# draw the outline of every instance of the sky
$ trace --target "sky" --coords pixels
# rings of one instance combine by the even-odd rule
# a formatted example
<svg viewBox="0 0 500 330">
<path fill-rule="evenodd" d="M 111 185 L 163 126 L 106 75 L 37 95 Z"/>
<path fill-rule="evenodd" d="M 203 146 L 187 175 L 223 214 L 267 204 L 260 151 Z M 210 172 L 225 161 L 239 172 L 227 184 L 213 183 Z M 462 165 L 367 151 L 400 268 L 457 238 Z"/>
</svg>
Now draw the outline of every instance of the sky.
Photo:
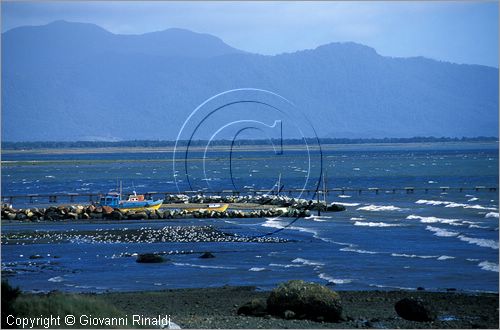
<svg viewBox="0 0 500 330">
<path fill-rule="evenodd" d="M 158 1 L 144 2 L 122 1 L 91 1 L 15 2 L 1 1 L 2 32 L 22 25 L 42 25 L 57 20 L 94 23 L 114 33 L 121 34 L 139 34 L 176 27 L 214 35 L 235 48 L 255 53 L 270 55 L 312 48 L 332 42 L 352 41 L 373 47 L 380 55 L 396 57 L 422 56 L 449 62 L 486 65 L 498 67 L 498 1 L 344 1 L 296 2 L 288 1 L 270 2 L 266 1 L 242 2 L 176 2 Z"/>
</svg>

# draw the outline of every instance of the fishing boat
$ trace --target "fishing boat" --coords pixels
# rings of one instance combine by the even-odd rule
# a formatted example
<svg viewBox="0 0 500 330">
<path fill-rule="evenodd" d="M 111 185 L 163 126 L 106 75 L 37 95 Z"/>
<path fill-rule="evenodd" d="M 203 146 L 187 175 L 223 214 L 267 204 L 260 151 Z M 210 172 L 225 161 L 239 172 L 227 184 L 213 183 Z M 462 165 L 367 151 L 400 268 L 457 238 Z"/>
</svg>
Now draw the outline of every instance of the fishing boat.
<svg viewBox="0 0 500 330">
<path fill-rule="evenodd" d="M 148 199 L 148 200 L 144 198 L 144 195 L 138 195 L 134 190 L 134 194 L 130 195 L 127 200 L 121 200 L 121 193 L 111 192 L 105 196 L 100 198 L 99 204 L 103 206 L 107 206 L 119 209 L 121 211 L 133 211 L 154 210 L 158 210 L 161 206 L 163 202 L 163 199 L 158 200 Z"/>
<path fill-rule="evenodd" d="M 211 211 L 224 212 L 228 208 L 229 204 L 206 204 L 206 205 L 194 207 L 188 207 L 182 208 L 185 210 L 189 212 L 194 212 Z"/>
</svg>

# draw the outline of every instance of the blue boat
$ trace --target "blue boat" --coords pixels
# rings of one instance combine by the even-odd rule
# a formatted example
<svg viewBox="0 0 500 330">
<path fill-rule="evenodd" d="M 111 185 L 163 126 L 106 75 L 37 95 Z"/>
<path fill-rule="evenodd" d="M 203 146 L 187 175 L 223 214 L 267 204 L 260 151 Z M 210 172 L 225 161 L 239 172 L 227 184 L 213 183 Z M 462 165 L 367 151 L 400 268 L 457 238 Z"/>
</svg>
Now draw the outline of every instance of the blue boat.
<svg viewBox="0 0 500 330">
<path fill-rule="evenodd" d="M 154 210 L 158 210 L 163 203 L 163 199 L 157 200 L 150 199 L 148 200 L 144 199 L 144 195 L 137 195 L 134 191 L 134 194 L 129 196 L 128 200 L 121 200 L 121 194 L 114 192 L 110 192 L 105 196 L 100 198 L 99 204 L 102 206 L 107 206 L 118 209 L 121 211 L 131 211 Z"/>
</svg>

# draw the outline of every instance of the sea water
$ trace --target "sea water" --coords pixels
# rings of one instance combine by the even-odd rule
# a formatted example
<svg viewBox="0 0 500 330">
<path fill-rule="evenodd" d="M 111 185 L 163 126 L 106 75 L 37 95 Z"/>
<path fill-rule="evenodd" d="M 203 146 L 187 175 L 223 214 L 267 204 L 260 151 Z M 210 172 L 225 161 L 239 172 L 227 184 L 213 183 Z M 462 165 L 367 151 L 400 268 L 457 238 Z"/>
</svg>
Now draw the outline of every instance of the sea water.
<svg viewBox="0 0 500 330">
<path fill-rule="evenodd" d="M 97 230 L 115 228 L 160 228 L 173 225 L 212 225 L 223 231 L 247 236 L 270 235 L 290 239 L 288 243 L 81 243 L 62 242 L 47 244 L 2 244 L 2 273 L 11 283 L 29 291 L 65 290 L 70 291 L 123 291 L 231 285 L 253 285 L 268 290 L 284 280 L 299 279 L 330 285 L 337 290 L 408 289 L 424 288 L 428 290 L 498 291 L 498 192 L 472 189 L 477 186 L 498 187 L 498 144 L 453 143 L 454 144 L 370 145 L 334 146 L 323 150 L 323 167 L 328 176 L 328 187 L 362 188 L 377 187 L 379 192 L 336 191 L 327 194 L 327 201 L 345 204 L 346 211 L 302 218 L 210 219 L 185 219 L 82 224 L 2 224 L 2 233 L 35 230 L 61 231 L 66 230 Z M 125 190 L 150 191 L 175 191 L 184 178 L 182 172 L 173 172 L 171 151 L 164 152 L 78 153 L 45 154 L 34 152 L 6 153 L 2 155 L 2 196 L 14 195 L 56 193 L 105 192 L 116 187 L 117 179 L 123 181 Z M 279 173 L 285 188 L 301 187 L 311 167 L 318 166 L 317 158 L 310 162 L 304 151 L 291 150 L 278 157 L 266 151 L 241 152 L 234 162 L 233 182 L 226 176 L 228 163 L 223 151 L 210 159 L 221 162 L 215 166 L 205 166 L 210 172 L 201 173 L 202 163 L 190 163 L 191 176 L 205 179 L 213 190 L 228 189 L 228 185 L 261 189 L 272 188 Z M 167 253 L 169 261 L 161 264 L 137 264 L 133 254 L 147 252 Z M 435 188 L 408 193 L 391 189 L 404 187 Z M 210 250 L 217 258 L 200 260 L 199 254 Z M 28 200 L 14 200 L 14 206 L 25 207 L 30 205 Z M 439 189 L 441 187 L 465 187 L 464 191 Z M 40 259 L 28 259 L 35 254 L 44 257 Z M 194 181 L 203 189 L 202 180 Z"/>
</svg>

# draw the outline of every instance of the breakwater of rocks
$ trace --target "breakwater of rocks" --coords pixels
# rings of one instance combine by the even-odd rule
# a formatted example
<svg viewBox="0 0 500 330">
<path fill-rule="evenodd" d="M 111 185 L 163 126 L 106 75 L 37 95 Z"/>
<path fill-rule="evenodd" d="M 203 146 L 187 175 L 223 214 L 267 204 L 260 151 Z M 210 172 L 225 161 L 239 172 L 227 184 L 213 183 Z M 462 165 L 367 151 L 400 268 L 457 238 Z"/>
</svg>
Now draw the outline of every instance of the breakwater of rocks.
<svg viewBox="0 0 500 330">
<path fill-rule="evenodd" d="M 283 195 L 241 195 L 237 196 L 231 195 L 222 196 L 216 195 L 203 195 L 199 194 L 190 196 L 183 194 L 167 195 L 164 203 L 242 203 L 240 204 L 252 203 L 264 205 L 271 205 L 279 207 L 288 207 L 299 210 L 315 210 L 335 212 L 345 210 L 345 206 L 332 203 L 327 205 L 325 202 L 301 198 L 296 198 Z"/>
<path fill-rule="evenodd" d="M 223 196 L 185 195 L 180 194 L 166 196 L 165 203 L 172 205 L 179 205 L 178 209 L 143 210 L 139 211 L 124 211 L 107 206 L 91 205 L 69 205 L 53 206 L 46 208 L 37 208 L 17 209 L 8 204 L 2 205 L 1 214 L 3 220 L 34 221 L 87 220 L 97 220 L 101 219 L 110 220 L 170 219 L 189 218 L 250 218 L 273 217 L 279 216 L 284 217 L 305 217 L 310 216 L 311 212 L 316 210 L 333 212 L 346 210 L 344 206 L 335 204 L 328 204 L 311 200 L 281 196 L 269 195 Z M 191 212 L 183 209 L 181 205 L 187 203 L 200 204 L 200 208 L 206 203 L 230 203 L 242 205 L 251 204 L 271 206 L 265 209 L 244 210 L 234 210 L 230 209 L 222 212 L 208 209 Z"/>
<path fill-rule="evenodd" d="M 106 206 L 82 205 L 74 205 L 43 208 L 15 209 L 8 205 L 2 206 L 1 215 L 3 220 L 32 221 L 32 222 L 45 221 L 89 220 L 130 220 L 153 219 L 205 218 L 250 218 L 273 217 L 279 216 L 288 217 L 306 217 L 310 215 L 310 211 L 290 208 L 285 210 L 281 209 L 251 210 L 252 211 L 231 210 L 221 211 L 203 210 L 191 212 L 182 209 L 156 210 L 132 211 L 123 211 Z"/>
</svg>

